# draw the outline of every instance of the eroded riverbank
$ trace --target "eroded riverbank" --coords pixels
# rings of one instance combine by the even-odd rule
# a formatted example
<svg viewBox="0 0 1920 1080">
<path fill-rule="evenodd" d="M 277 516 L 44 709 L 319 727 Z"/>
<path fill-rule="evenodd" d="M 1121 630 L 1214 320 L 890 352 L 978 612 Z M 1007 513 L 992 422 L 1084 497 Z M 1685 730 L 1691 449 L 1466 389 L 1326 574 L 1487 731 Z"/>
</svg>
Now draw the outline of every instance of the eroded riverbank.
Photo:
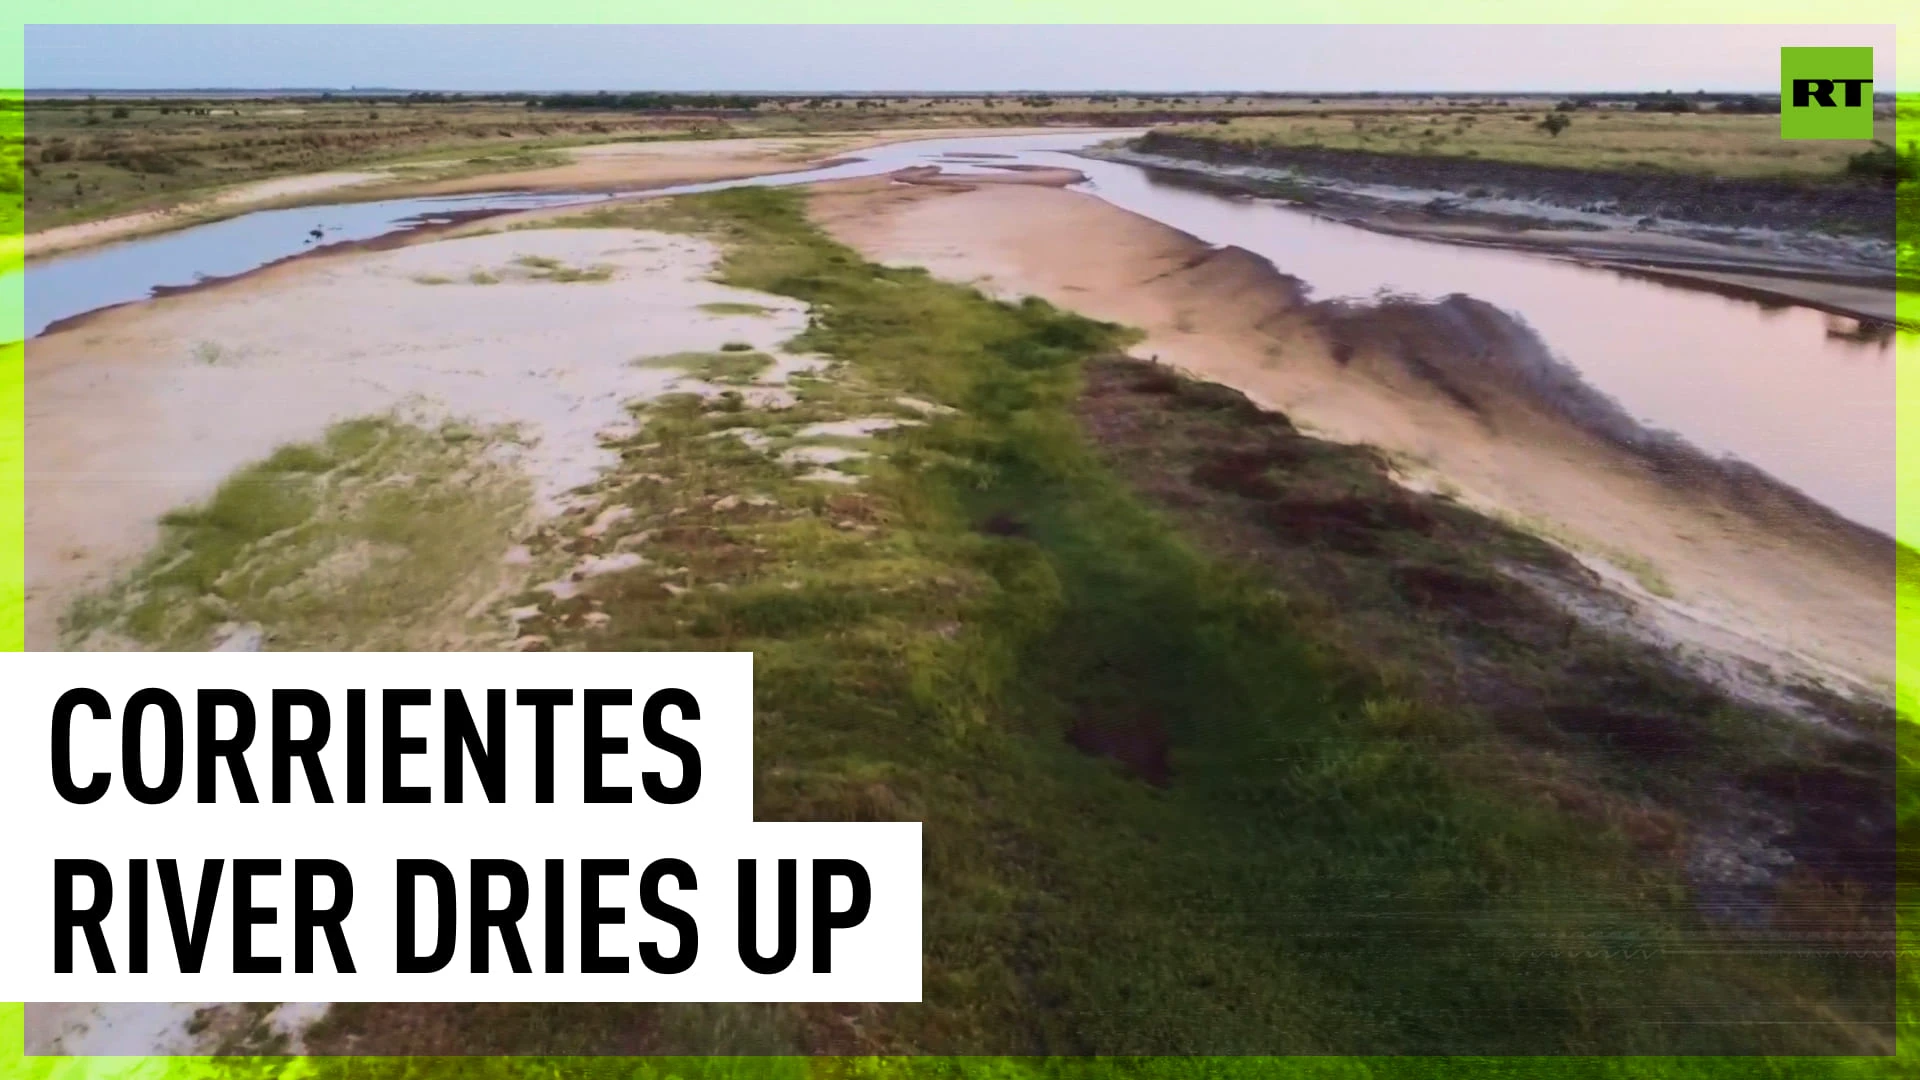
<svg viewBox="0 0 1920 1080">
<path fill-rule="evenodd" d="M 1326 437 L 1388 450 L 1410 479 L 1544 532 L 1604 568 L 1694 647 L 1720 656 L 1736 676 L 1752 666 L 1884 696 L 1892 682 L 1893 550 L 1891 542 L 1775 485 L 1749 483 L 1684 457 L 1666 461 L 1607 434 L 1606 401 L 1556 390 L 1554 367 L 1541 366 L 1527 339 L 1483 306 L 1319 304 L 1298 283 L 1249 252 L 1214 248 L 1174 229 L 1077 192 L 1014 186 L 953 191 L 853 181 L 827 188 L 815 200 L 823 224 L 872 259 L 915 266 L 1010 297 L 1035 295 L 1089 314 L 1140 326 L 1149 336 L 1136 352 L 1237 389 Z M 1482 332 L 1460 335 L 1462 319 L 1489 319 Z"/>
</svg>

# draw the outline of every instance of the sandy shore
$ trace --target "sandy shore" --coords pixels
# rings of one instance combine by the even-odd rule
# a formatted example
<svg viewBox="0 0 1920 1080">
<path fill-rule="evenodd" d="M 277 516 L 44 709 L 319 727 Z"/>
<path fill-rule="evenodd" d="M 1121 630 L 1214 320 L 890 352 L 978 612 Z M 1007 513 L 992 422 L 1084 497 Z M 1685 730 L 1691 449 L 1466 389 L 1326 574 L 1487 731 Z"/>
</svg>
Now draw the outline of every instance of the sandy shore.
<svg viewBox="0 0 1920 1080">
<path fill-rule="evenodd" d="M 1212 248 L 1187 235 L 1084 194 L 1032 186 L 912 187 L 862 180 L 820 186 L 815 195 L 815 215 L 832 232 L 873 259 L 912 265 L 1007 296 L 1036 295 L 1091 316 L 1141 327 L 1149 336 L 1134 352 L 1231 386 L 1329 439 L 1378 445 L 1404 461 L 1411 481 L 1441 488 L 1561 539 L 1653 611 L 1663 630 L 1714 654 L 1736 680 L 1754 665 L 1879 696 L 1891 686 L 1893 666 L 1893 570 L 1890 545 L 1824 514 L 1651 468 L 1647 462 L 1498 386 L 1475 388 L 1476 410 L 1468 410 L 1394 356 L 1362 344 L 1337 348 L 1290 280 L 1250 252 Z"/>
<path fill-rule="evenodd" d="M 742 178 L 803 169 L 841 155 L 895 142 L 946 137 L 1016 135 L 1075 130 L 1071 128 L 931 128 L 730 139 L 608 143 L 554 150 L 569 159 L 565 164 L 436 180 L 409 176 L 410 167 L 431 167 L 431 162 L 399 163 L 390 167 L 279 178 L 230 188 L 174 206 L 35 231 L 24 237 L 25 256 L 31 259 L 194 224 L 248 210 L 299 204 L 333 196 L 397 198 L 504 190 L 637 190 L 696 182 Z"/>
<path fill-rule="evenodd" d="M 552 509 L 567 490 L 590 479 L 611 460 L 596 433 L 626 423 L 625 403 L 660 393 L 677 374 L 630 364 L 639 356 L 714 350 L 737 341 L 771 352 L 806 325 L 800 305 L 709 282 L 717 251 L 699 239 L 618 229 L 568 229 L 466 237 L 336 258 L 294 260 L 231 284 L 108 311 L 79 327 L 38 337 L 28 344 L 26 430 L 34 451 L 27 466 L 26 562 L 27 647 L 40 650 L 57 644 L 59 619 L 76 597 L 123 572 L 155 543 L 162 513 L 207 498 L 231 473 L 289 443 L 312 440 L 337 421 L 395 411 L 522 427 L 528 437 L 516 460 L 534 482 L 536 508 Z M 564 282 L 541 279 L 527 258 L 607 272 L 607 280 Z M 770 315 L 715 315 L 699 305 L 730 302 L 760 304 Z"/>
</svg>

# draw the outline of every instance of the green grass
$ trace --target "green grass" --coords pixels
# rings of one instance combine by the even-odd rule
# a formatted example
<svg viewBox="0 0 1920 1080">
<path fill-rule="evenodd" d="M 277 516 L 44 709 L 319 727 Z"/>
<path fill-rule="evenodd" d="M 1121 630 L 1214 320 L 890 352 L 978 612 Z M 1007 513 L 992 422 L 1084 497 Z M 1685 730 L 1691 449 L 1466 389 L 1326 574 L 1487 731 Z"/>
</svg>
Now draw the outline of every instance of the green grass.
<svg viewBox="0 0 1920 1080">
<path fill-rule="evenodd" d="M 723 384 L 740 384 L 750 382 L 773 366 L 773 358 L 766 354 L 750 351 L 724 350 L 712 353 L 689 352 L 642 358 L 633 362 L 638 367 L 682 369 L 692 376 L 707 382 Z"/>
<path fill-rule="evenodd" d="M 614 268 L 605 264 L 582 268 L 568 266 L 560 260 L 545 256 L 524 255 L 513 259 L 514 265 L 530 272 L 528 276 L 534 280 L 562 283 L 589 282 L 603 282 L 611 279 Z"/>
<path fill-rule="evenodd" d="M 362 1052 L 425 1031 L 467 1052 L 585 1051 L 616 1045 L 705 1053 L 740 1044 L 792 1052 L 1561 1053 L 1837 1052 L 1875 1044 L 1820 1004 L 1859 990 L 1845 961 L 1742 953 L 1692 911 L 1681 881 L 1634 858 L 1627 839 L 1526 794 L 1476 717 L 1404 698 L 1380 672 L 1326 647 L 1262 576 L 1201 552 L 1100 462 L 1073 414 L 1083 362 L 1126 344 L 1129 333 L 1033 302 L 1002 304 L 915 270 L 873 266 L 812 228 L 796 192 L 745 189 L 583 215 L 602 224 L 704 231 L 725 243 L 724 281 L 811 304 L 812 324 L 790 347 L 836 358 L 784 411 L 676 395 L 650 402 L 598 495 L 633 512 L 607 543 L 636 542 L 650 565 L 596 582 L 593 594 L 547 606 L 529 629 L 556 648 L 753 650 L 755 657 L 756 816 L 763 820 L 917 820 L 926 823 L 924 1002 L 913 1005 L 794 1006 L 342 1007 L 314 1037 L 325 1047 L 358 1033 Z M 812 483 L 770 453 L 715 433 L 745 427 L 773 436 L 817 420 L 885 414 L 902 394 L 959 410 L 875 438 L 859 485 Z M 1161 789 L 1067 746 L 1068 730 L 1085 723 L 1164 730 L 1174 779 Z M 1011 1076 L 1049 1074 L 1047 1064 L 979 1064 Z M 928 1075 L 971 1075 L 976 1067 L 927 1064 Z"/>
<path fill-rule="evenodd" d="M 161 519 L 163 539 L 141 566 L 111 588 L 77 603 L 64 628 L 70 642 L 98 633 L 159 649 L 207 649 L 222 626 L 258 626 L 269 632 L 274 649 L 423 649 L 462 647 L 487 638 L 486 628 L 468 622 L 464 611 L 490 586 L 485 566 L 507 548 L 509 531 L 525 512 L 529 490 L 523 477 L 482 457 L 484 445 L 509 437 L 454 425 L 428 430 L 379 417 L 336 424 L 320 442 L 290 445 L 228 479 L 205 504 L 172 512 Z"/>
</svg>

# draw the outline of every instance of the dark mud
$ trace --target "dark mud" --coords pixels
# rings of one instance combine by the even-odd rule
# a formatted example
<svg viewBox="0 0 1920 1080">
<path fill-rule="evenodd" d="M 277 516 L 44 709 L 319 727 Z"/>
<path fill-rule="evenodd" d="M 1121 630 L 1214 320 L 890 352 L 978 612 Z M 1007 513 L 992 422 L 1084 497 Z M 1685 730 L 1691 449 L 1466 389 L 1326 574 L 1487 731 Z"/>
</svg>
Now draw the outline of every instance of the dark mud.
<svg viewBox="0 0 1920 1080">
<path fill-rule="evenodd" d="M 1359 151 L 1294 147 L 1248 147 L 1154 131 L 1133 142 L 1133 150 L 1226 165 L 1252 165 L 1326 176 L 1348 182 L 1455 191 L 1482 191 L 1491 195 L 1539 201 L 1576 209 L 1602 204 L 1611 212 L 1629 217 L 1669 219 L 1706 225 L 1849 233 L 1893 242 L 1896 200 L 1892 188 L 1839 182 L 1824 184 L 1651 173 L 1618 173 L 1462 158 L 1381 154 Z"/>
</svg>

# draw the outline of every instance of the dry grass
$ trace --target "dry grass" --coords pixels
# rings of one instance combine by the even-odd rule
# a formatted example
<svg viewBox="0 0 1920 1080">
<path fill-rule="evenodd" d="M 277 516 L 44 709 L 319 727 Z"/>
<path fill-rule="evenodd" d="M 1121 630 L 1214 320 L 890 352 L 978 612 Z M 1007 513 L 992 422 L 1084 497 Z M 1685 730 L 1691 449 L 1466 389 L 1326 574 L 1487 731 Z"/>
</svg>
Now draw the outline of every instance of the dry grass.
<svg viewBox="0 0 1920 1080">
<path fill-rule="evenodd" d="M 1829 178 L 1841 175 L 1850 156 L 1860 152 L 1862 143 L 1780 139 L 1778 116 L 1706 113 L 1672 114 L 1586 108 L 1563 114 L 1571 124 L 1556 137 L 1539 126 L 1552 105 L 1541 103 L 1532 108 L 1427 110 L 1365 115 L 1257 117 L 1203 125 L 1179 125 L 1166 129 L 1171 133 L 1251 146 L 1287 146 L 1366 151 L 1388 154 L 1458 157 L 1625 172 L 1642 170 L 1737 177 Z M 1892 118 L 1876 122 L 1876 134 L 1885 142 L 1895 137 Z"/>
</svg>

